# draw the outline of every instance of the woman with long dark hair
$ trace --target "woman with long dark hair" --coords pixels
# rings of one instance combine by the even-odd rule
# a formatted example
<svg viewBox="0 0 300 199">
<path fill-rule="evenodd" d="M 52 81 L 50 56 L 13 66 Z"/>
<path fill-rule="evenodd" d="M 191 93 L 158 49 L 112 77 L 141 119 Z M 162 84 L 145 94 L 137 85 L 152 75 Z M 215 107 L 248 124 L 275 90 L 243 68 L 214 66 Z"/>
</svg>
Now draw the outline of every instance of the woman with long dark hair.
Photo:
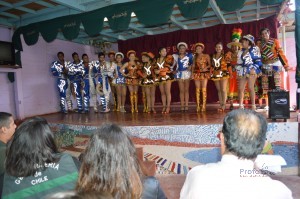
<svg viewBox="0 0 300 199">
<path fill-rule="evenodd" d="M 174 61 L 174 59 L 172 55 L 167 55 L 167 51 L 165 47 L 161 47 L 160 49 L 159 47 L 159 56 L 157 59 L 155 72 L 157 75 L 156 80 L 159 84 L 159 88 L 161 93 L 161 97 L 163 108 L 162 113 L 164 114 L 168 114 L 170 113 L 171 95 L 171 85 L 174 79 L 174 74 L 173 76 L 172 68 Z"/>
<path fill-rule="evenodd" d="M 114 80 L 113 83 L 116 87 L 117 93 L 117 101 L 118 105 L 117 106 L 117 111 L 119 107 L 120 112 L 126 112 L 125 108 L 126 94 L 127 93 L 126 80 L 122 73 L 121 74 L 120 70 L 123 65 L 123 61 L 124 57 L 123 53 L 119 52 L 118 51 L 115 55 L 116 61 L 116 72 L 115 70 L 116 75 Z M 124 72 L 126 71 L 121 71 Z"/>
<path fill-rule="evenodd" d="M 177 44 L 178 54 L 173 54 L 174 59 L 177 66 L 176 69 L 176 73 L 175 77 L 178 81 L 179 86 L 180 98 L 181 107 L 181 111 L 188 111 L 189 97 L 189 89 L 191 74 L 191 66 L 193 63 L 193 57 L 192 53 L 187 52 L 188 45 L 184 42 L 180 42 Z"/>
<path fill-rule="evenodd" d="M 243 49 L 238 53 L 238 60 L 237 62 L 238 66 L 236 67 L 237 73 L 237 75 L 239 79 L 239 108 L 244 109 L 243 101 L 244 97 L 244 92 L 246 84 L 247 82 L 248 84 L 248 89 L 249 89 L 252 106 L 251 107 L 252 110 L 256 110 L 255 99 L 255 90 L 254 88 L 257 77 L 261 75 L 261 71 L 260 67 L 262 66 L 260 50 L 255 44 L 254 37 L 249 34 L 242 37 L 242 45 Z"/>
<path fill-rule="evenodd" d="M 203 52 L 206 46 L 202 43 L 196 43 L 195 46 L 195 52 L 194 61 L 192 67 L 192 79 L 194 79 L 196 90 L 196 94 L 197 112 L 205 112 L 206 110 L 207 86 L 207 82 L 211 75 L 210 71 L 211 63 L 210 57 L 208 54 L 204 54 Z"/>
<path fill-rule="evenodd" d="M 220 107 L 217 111 L 223 112 L 225 111 L 227 98 L 227 94 L 228 78 L 232 76 L 232 71 L 231 66 L 227 64 L 224 53 L 223 48 L 223 44 L 219 41 L 215 46 L 215 54 L 212 55 L 212 73 L 211 80 L 213 80 L 215 84 L 218 94 L 219 101 L 220 105 Z"/>
<path fill-rule="evenodd" d="M 120 127 L 114 124 L 107 124 L 100 127 L 92 136 L 83 156 L 82 164 L 76 188 L 77 192 L 106 192 L 112 194 L 113 198 L 124 199 L 144 198 L 142 197 L 151 195 L 151 198 L 166 198 L 159 186 L 158 181 L 154 178 L 144 178 L 136 153 L 136 150 L 132 142 L 126 134 L 122 130 Z"/>
<path fill-rule="evenodd" d="M 138 106 L 137 108 L 138 100 L 138 94 L 139 80 L 137 72 L 140 70 L 140 66 L 141 64 L 137 61 L 136 52 L 133 50 L 129 50 L 127 53 L 127 57 L 129 60 L 129 62 L 126 62 L 120 70 L 119 70 L 126 79 L 126 83 L 128 86 L 128 88 L 130 93 L 131 111 L 132 113 L 137 112 L 138 112 Z M 129 73 L 125 74 L 125 70 L 129 71 L 127 72 Z"/>
<path fill-rule="evenodd" d="M 156 65 L 155 61 L 155 57 L 153 53 L 151 52 L 143 52 L 142 55 L 145 62 L 143 62 L 143 65 L 140 71 L 139 70 L 139 74 L 141 78 L 141 86 L 144 88 L 146 96 L 147 108 L 147 113 L 156 113 L 156 111 L 154 107 L 155 101 L 155 93 L 156 89 L 155 78 L 155 74 L 154 69 Z"/>
<path fill-rule="evenodd" d="M 67 154 L 61 153 L 58 150 L 54 140 L 54 136 L 46 120 L 39 117 L 34 117 L 23 122 L 17 129 L 12 140 L 8 143 L 6 160 L 5 165 L 6 171 L 3 178 L 3 187 L 2 198 L 35 198 L 40 199 L 50 193 L 74 189 L 78 175 L 79 161 Z"/>
</svg>

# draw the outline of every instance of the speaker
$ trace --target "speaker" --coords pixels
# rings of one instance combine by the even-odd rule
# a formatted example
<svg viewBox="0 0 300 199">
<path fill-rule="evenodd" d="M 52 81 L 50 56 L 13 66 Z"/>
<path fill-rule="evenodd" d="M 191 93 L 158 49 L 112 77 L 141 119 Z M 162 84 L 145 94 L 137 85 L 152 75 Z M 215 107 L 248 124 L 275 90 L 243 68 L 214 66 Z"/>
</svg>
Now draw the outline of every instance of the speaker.
<svg viewBox="0 0 300 199">
<path fill-rule="evenodd" d="M 269 118 L 272 119 L 285 119 L 285 120 L 290 118 L 289 101 L 289 91 L 285 91 L 279 90 L 280 91 L 274 90 L 276 91 L 270 91 L 268 92 L 269 108 Z"/>
</svg>

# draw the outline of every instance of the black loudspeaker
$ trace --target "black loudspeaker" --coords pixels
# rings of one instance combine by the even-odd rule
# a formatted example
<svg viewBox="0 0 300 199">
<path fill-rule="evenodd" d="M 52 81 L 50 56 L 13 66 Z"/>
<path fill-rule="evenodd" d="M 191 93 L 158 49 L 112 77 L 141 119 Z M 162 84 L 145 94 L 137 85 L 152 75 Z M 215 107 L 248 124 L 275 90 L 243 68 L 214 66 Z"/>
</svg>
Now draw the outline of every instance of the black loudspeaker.
<svg viewBox="0 0 300 199">
<path fill-rule="evenodd" d="M 285 119 L 285 120 L 290 118 L 290 113 L 289 106 L 290 102 L 289 97 L 289 91 L 285 91 L 279 90 L 281 91 L 270 91 L 268 92 L 269 108 L 269 118 L 272 119 Z"/>
</svg>

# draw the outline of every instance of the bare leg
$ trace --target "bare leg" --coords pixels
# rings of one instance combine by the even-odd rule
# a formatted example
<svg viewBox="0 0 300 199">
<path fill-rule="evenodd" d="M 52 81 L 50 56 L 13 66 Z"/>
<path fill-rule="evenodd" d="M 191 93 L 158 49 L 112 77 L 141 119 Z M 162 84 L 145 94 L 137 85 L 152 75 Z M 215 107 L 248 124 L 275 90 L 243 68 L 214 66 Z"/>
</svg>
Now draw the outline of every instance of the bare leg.
<svg viewBox="0 0 300 199">
<path fill-rule="evenodd" d="M 184 95 L 185 107 L 185 111 L 189 110 L 188 109 L 189 99 L 189 90 L 190 80 L 188 79 L 189 80 L 184 80 Z"/>
<path fill-rule="evenodd" d="M 123 107 L 124 108 L 125 107 L 125 103 L 126 99 L 127 90 L 126 86 L 121 86 L 121 90 L 122 94 L 121 104 Z"/>
<path fill-rule="evenodd" d="M 161 93 L 161 97 L 163 108 L 162 113 L 165 113 L 166 105 L 166 97 L 165 84 L 167 83 L 161 83 L 160 85 L 159 83 L 159 88 Z"/>
<path fill-rule="evenodd" d="M 166 113 L 168 114 L 170 111 L 171 97 L 171 86 L 172 82 L 171 81 L 167 81 L 164 86 L 165 87 L 165 91 L 167 100 L 167 104 Z"/>
<path fill-rule="evenodd" d="M 184 89 L 185 89 L 184 86 L 184 81 L 183 80 L 179 80 L 178 82 L 179 86 L 180 97 L 181 111 L 184 111 L 184 94 L 185 96 Z"/>
<path fill-rule="evenodd" d="M 219 104 L 220 102 L 220 108 L 218 109 L 219 111 L 221 107 L 222 108 L 223 101 L 222 100 L 222 95 L 221 91 L 220 80 L 218 81 L 214 81 L 218 94 Z"/>
<path fill-rule="evenodd" d="M 117 97 L 117 110 L 120 109 L 118 110 L 122 109 L 121 98 L 122 100 L 122 96 L 121 87 L 123 86 L 119 85 L 117 85 L 115 86 Z"/>
<path fill-rule="evenodd" d="M 150 91 L 151 105 L 153 113 L 156 113 L 156 111 L 154 107 L 155 101 L 155 96 L 156 86 L 152 86 L 150 87 Z"/>
<path fill-rule="evenodd" d="M 134 87 L 133 85 L 134 91 L 134 100 L 135 112 L 138 112 L 138 93 L 137 95 L 138 91 L 138 87 L 136 84 Z"/>
<path fill-rule="evenodd" d="M 146 96 L 148 109 L 148 113 L 150 113 L 151 109 L 151 96 L 149 95 L 151 95 L 150 91 L 150 87 L 146 86 L 148 87 L 144 87 L 144 89 Z"/>
<path fill-rule="evenodd" d="M 248 78 L 248 88 L 250 93 L 250 97 L 252 105 L 252 110 L 256 110 L 255 101 L 255 91 L 254 87 L 257 76 L 255 75 L 250 75 Z"/>
<path fill-rule="evenodd" d="M 239 80 L 239 90 L 238 88 L 239 92 L 239 96 L 238 94 L 239 100 L 239 107 L 241 108 L 245 107 L 243 106 L 244 96 L 244 92 L 247 81 L 247 78 L 245 77 L 241 77 Z"/>
<path fill-rule="evenodd" d="M 132 114 L 134 111 L 134 86 L 130 85 L 128 87 L 130 93 L 130 97 L 131 109 Z"/>
<path fill-rule="evenodd" d="M 227 93 L 228 79 L 224 79 L 220 80 L 220 85 L 222 97 L 222 109 L 225 110 L 226 106 L 227 97 Z"/>
</svg>

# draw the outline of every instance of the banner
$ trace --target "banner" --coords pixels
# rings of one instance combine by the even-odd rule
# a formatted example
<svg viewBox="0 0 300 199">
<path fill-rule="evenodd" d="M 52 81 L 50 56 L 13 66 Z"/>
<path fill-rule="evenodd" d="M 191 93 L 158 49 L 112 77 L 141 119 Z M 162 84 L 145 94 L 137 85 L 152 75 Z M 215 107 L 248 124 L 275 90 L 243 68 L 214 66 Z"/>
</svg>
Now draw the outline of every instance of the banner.
<svg viewBox="0 0 300 199">
<path fill-rule="evenodd" d="M 239 10 L 243 7 L 246 0 L 225 0 L 227 1 L 221 0 L 216 0 L 217 5 L 218 5 L 221 10 L 227 12 L 231 12 Z"/>
<path fill-rule="evenodd" d="M 177 3 L 178 6 L 180 11 L 183 16 L 184 17 L 188 19 L 193 18 L 199 18 L 203 16 L 208 8 L 209 0 L 178 0 Z"/>
</svg>

